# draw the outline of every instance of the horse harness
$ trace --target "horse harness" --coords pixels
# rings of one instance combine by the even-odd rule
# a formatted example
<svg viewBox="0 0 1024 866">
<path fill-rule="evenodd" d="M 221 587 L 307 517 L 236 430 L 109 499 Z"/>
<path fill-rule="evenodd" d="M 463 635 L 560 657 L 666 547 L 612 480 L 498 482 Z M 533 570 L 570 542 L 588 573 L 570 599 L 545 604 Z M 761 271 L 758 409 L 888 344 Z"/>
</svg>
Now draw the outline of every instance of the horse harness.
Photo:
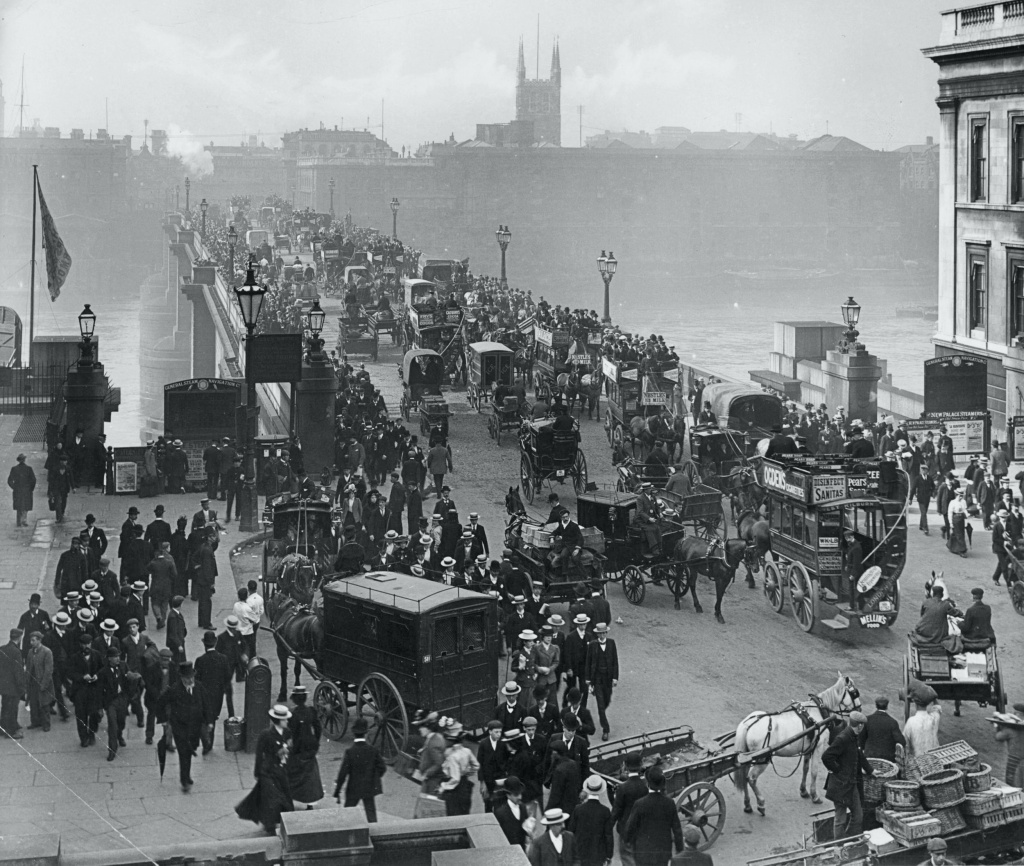
<svg viewBox="0 0 1024 866">
<path fill-rule="evenodd" d="M 817 695 L 809 693 L 810 702 L 821 714 L 821 721 L 817 722 L 811 718 L 807 701 L 801 702 L 794 701 L 781 712 L 793 711 L 799 718 L 810 741 L 803 754 L 812 754 L 816 749 L 822 733 L 826 729 L 830 730 L 838 717 L 838 713 L 835 713 L 823 703 Z M 758 718 L 764 717 L 768 719 L 768 723 L 764 739 L 760 747 L 754 751 L 769 750 L 773 726 L 774 713 L 759 713 Z M 775 754 L 770 751 L 765 757 L 753 761 L 754 764 L 766 765 L 772 763 Z"/>
</svg>

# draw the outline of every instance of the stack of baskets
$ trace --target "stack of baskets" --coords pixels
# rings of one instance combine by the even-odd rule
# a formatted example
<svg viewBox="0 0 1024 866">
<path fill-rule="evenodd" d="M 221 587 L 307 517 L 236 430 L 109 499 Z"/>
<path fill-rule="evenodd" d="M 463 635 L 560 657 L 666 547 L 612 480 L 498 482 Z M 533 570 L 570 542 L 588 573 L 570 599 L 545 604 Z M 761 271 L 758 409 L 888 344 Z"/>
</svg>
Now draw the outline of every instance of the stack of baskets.
<svg viewBox="0 0 1024 866">
<path fill-rule="evenodd" d="M 981 762 L 975 750 L 964 741 L 956 741 L 920 757 L 909 759 L 900 769 L 888 761 L 869 759 L 876 773 L 875 779 L 865 779 L 864 800 L 869 803 L 877 798 L 885 800 L 875 811 L 879 821 L 902 847 L 919 847 L 927 837 L 949 835 L 969 829 L 987 829 L 1024 819 L 1024 791 L 993 781 L 991 767 Z"/>
</svg>

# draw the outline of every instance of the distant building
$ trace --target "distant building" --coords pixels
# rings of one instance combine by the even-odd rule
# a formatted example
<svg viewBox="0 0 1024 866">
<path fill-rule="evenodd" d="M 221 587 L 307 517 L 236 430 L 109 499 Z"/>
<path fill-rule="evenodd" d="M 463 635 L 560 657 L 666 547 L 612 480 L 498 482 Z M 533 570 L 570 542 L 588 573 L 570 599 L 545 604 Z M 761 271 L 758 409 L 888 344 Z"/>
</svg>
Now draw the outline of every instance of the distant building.
<svg viewBox="0 0 1024 866">
<path fill-rule="evenodd" d="M 903 154 L 904 158 L 901 162 L 901 187 L 904 191 L 919 190 L 937 190 L 939 186 L 939 146 L 935 144 L 932 136 L 928 136 L 924 144 L 907 145 L 897 148 L 895 152 Z"/>
<path fill-rule="evenodd" d="M 557 43 L 553 46 L 549 79 L 527 79 L 522 39 L 520 39 L 517 72 L 516 99 L 516 121 L 532 121 L 534 126 L 534 141 L 538 143 L 549 143 L 561 147 L 561 111 L 560 106 L 561 72 L 559 47 Z"/>
<path fill-rule="evenodd" d="M 662 126 L 655 129 L 653 137 L 653 142 L 656 147 L 669 149 L 674 148 L 688 139 L 691 132 L 689 128 L 681 126 Z"/>
<path fill-rule="evenodd" d="M 988 359 L 987 402 L 992 416 L 993 436 L 1004 442 L 1008 417 L 1024 415 L 1024 239 L 1021 232 L 1021 217 L 1024 212 L 1024 2 L 1000 2 L 958 8 L 942 13 L 939 44 L 922 52 L 939 66 L 939 169 L 938 326 L 934 341 L 936 356 L 967 353 Z"/>
<path fill-rule="evenodd" d="M 653 135 L 645 131 L 635 132 L 625 131 L 617 132 L 609 131 L 585 138 L 585 146 L 590 148 L 683 150 L 782 151 L 802 149 L 810 143 L 799 140 L 795 134 L 784 138 L 768 133 L 717 131 L 693 131 L 685 127 L 662 127 L 657 128 Z M 814 140 L 821 143 L 810 150 L 850 150 L 864 147 L 848 139 L 827 136 Z"/>
<path fill-rule="evenodd" d="M 626 131 L 614 132 L 606 130 L 605 132 L 592 136 L 588 136 L 585 140 L 585 146 L 592 148 L 617 147 L 627 147 L 641 149 L 647 149 L 656 147 L 650 134 L 642 130 L 638 132 L 630 132 Z"/>
</svg>

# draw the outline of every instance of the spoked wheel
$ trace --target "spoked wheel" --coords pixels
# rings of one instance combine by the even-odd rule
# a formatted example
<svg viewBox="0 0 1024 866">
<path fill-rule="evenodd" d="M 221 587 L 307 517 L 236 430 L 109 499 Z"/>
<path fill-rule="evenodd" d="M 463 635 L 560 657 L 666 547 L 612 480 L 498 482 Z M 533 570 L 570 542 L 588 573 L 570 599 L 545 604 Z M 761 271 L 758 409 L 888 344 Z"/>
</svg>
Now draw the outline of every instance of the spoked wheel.
<svg viewBox="0 0 1024 866">
<path fill-rule="evenodd" d="M 812 632 L 815 622 L 815 589 L 814 584 L 801 563 L 795 561 L 789 565 L 787 576 L 792 610 L 800 628 L 806 632 Z"/>
<path fill-rule="evenodd" d="M 573 479 L 573 486 L 577 495 L 583 494 L 586 490 L 588 478 L 586 458 L 582 450 L 577 450 L 576 458 L 570 471 Z"/>
<path fill-rule="evenodd" d="M 774 562 L 766 562 L 764 568 L 764 594 L 771 608 L 777 613 L 782 613 L 784 605 L 784 592 L 780 570 Z"/>
<path fill-rule="evenodd" d="M 627 600 L 632 604 L 639 605 L 643 602 L 646 594 L 646 588 L 642 571 L 637 566 L 629 566 L 622 572 L 622 588 Z"/>
<path fill-rule="evenodd" d="M 728 538 L 728 522 L 725 518 L 724 507 L 720 503 L 718 509 L 697 521 L 695 528 L 695 535 L 703 540 L 708 541 L 715 537 L 720 537 L 723 542 Z"/>
<path fill-rule="evenodd" d="M 533 503 L 536 491 L 533 484 L 532 472 L 532 468 L 528 457 L 524 454 L 521 459 L 520 477 L 522 490 L 530 504 Z"/>
<path fill-rule="evenodd" d="M 359 684 L 356 714 L 368 723 L 367 742 L 377 748 L 387 764 L 393 763 L 399 753 L 405 746 L 409 730 L 409 722 L 404 704 L 396 688 L 390 679 L 380 673 L 371 673 Z"/>
<path fill-rule="evenodd" d="M 703 851 L 711 847 L 723 831 L 726 818 L 726 803 L 724 797 L 715 785 L 708 782 L 699 782 L 683 789 L 676 799 L 676 805 L 684 827 L 688 824 L 697 828 L 703 837 L 698 849 Z"/>
<path fill-rule="evenodd" d="M 612 433 L 614 426 L 614 418 L 610 408 L 605 410 L 605 422 L 606 436 L 610 445 L 613 444 Z"/>
<path fill-rule="evenodd" d="M 333 682 L 326 680 L 321 680 L 315 688 L 313 695 L 313 705 L 324 734 L 329 740 L 336 741 L 341 740 L 346 733 L 349 721 L 349 711 L 345 696 L 342 692 Z"/>
<path fill-rule="evenodd" d="M 613 426 L 611 432 L 611 442 L 613 446 L 617 448 L 621 446 L 623 441 L 623 431 L 622 426 L 612 421 Z"/>
<path fill-rule="evenodd" d="M 690 588 L 690 580 L 691 578 L 690 569 L 680 564 L 670 564 L 663 567 L 663 573 L 666 584 L 673 593 L 675 598 L 680 599 L 687 594 Z"/>
<path fill-rule="evenodd" d="M 1024 615 L 1024 581 L 1017 580 L 1013 585 L 1010 591 L 1011 600 L 1015 611 L 1020 615 Z"/>
</svg>

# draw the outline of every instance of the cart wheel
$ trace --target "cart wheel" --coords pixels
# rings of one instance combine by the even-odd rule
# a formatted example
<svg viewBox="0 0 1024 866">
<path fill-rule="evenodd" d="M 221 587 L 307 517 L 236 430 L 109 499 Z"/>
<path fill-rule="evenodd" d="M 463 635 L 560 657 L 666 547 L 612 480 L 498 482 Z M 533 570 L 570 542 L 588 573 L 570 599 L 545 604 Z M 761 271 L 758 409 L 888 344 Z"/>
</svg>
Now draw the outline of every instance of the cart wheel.
<svg viewBox="0 0 1024 866">
<path fill-rule="evenodd" d="M 356 714 L 368 722 L 367 742 L 379 750 L 386 763 L 393 763 L 399 752 L 405 747 L 409 729 L 408 718 L 404 704 L 395 686 L 389 678 L 380 673 L 371 673 L 358 685 Z"/>
<path fill-rule="evenodd" d="M 574 489 L 577 495 L 583 494 L 586 490 L 588 478 L 586 458 L 582 450 L 577 450 L 577 454 L 571 472 L 574 484 Z"/>
<path fill-rule="evenodd" d="M 621 446 L 623 441 L 623 434 L 622 425 L 619 424 L 613 421 L 613 426 L 611 432 L 611 441 L 613 446 L 617 448 Z"/>
<path fill-rule="evenodd" d="M 773 562 L 766 562 L 764 568 L 764 594 L 771 608 L 777 613 L 782 613 L 784 605 L 784 591 L 781 574 L 777 565 Z"/>
<path fill-rule="evenodd" d="M 627 600 L 632 604 L 639 605 L 643 602 L 646 592 L 646 588 L 644 580 L 644 576 L 640 569 L 635 566 L 629 566 L 622 572 L 622 588 Z"/>
<path fill-rule="evenodd" d="M 895 623 L 898 617 L 898 613 L 900 608 L 900 596 L 899 581 L 897 580 L 894 588 L 893 597 L 893 612 L 887 616 L 886 623 L 886 627 L 891 628 Z"/>
<path fill-rule="evenodd" d="M 724 507 L 719 503 L 719 508 L 714 512 L 696 522 L 695 529 L 695 536 L 705 541 L 709 541 L 713 538 L 718 537 L 724 542 L 728 536 L 728 523 L 725 517 Z"/>
<path fill-rule="evenodd" d="M 790 600 L 794 616 L 802 630 L 809 633 L 813 630 L 815 622 L 815 585 L 800 562 L 794 562 L 789 565 L 787 572 L 787 581 L 789 586 Z"/>
<path fill-rule="evenodd" d="M 1024 581 L 1019 580 L 1014 583 L 1010 592 L 1012 603 L 1015 611 L 1020 615 L 1024 615 Z"/>
<path fill-rule="evenodd" d="M 347 731 L 349 720 L 349 712 L 346 697 L 342 692 L 332 681 L 322 680 L 316 685 L 313 695 L 313 705 L 324 734 L 329 740 L 336 741 L 341 740 Z"/>
<path fill-rule="evenodd" d="M 662 567 L 665 581 L 667 586 L 673 593 L 674 598 L 680 599 L 689 592 L 691 575 L 690 569 L 680 564 L 673 563 Z"/>
<path fill-rule="evenodd" d="M 526 496 L 529 503 L 533 503 L 536 492 L 533 485 L 532 472 L 531 466 L 528 457 L 524 454 L 521 459 L 521 464 L 520 475 L 522 491 Z"/>
<path fill-rule="evenodd" d="M 613 445 L 612 433 L 614 426 L 614 420 L 610 407 L 605 412 L 605 430 L 609 445 Z"/>
<path fill-rule="evenodd" d="M 710 848 L 721 834 L 725 824 L 727 810 L 724 797 L 717 787 L 709 782 L 699 782 L 683 789 L 676 799 L 676 806 L 680 814 L 680 819 L 684 826 L 689 823 L 700 831 L 703 838 L 697 849 L 703 850 Z"/>
</svg>

